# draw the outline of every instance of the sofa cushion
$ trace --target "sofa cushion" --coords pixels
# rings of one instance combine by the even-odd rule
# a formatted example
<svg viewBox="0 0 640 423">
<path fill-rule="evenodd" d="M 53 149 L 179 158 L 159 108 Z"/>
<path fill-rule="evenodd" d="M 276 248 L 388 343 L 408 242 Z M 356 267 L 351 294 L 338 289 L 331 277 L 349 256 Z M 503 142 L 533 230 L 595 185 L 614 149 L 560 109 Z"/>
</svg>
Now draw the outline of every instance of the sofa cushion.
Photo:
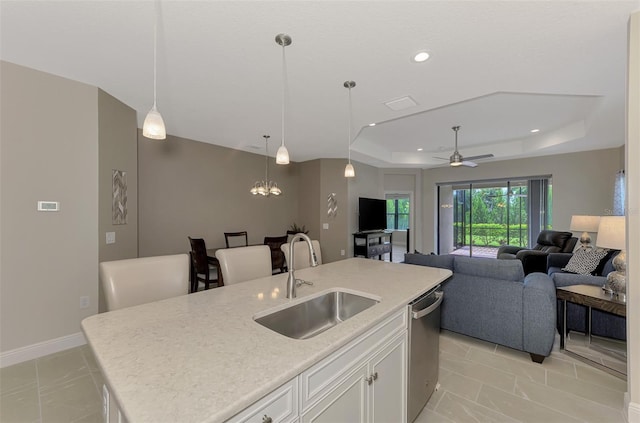
<svg viewBox="0 0 640 423">
<path fill-rule="evenodd" d="M 467 257 L 463 256 L 455 256 L 454 265 L 453 269 L 454 273 L 461 273 L 474 276 L 494 279 L 498 279 L 510 281 L 522 281 L 525 277 L 521 260 L 499 260 L 488 258 Z"/>
<path fill-rule="evenodd" d="M 613 261 L 620 251 L 621 250 L 611 250 L 611 252 L 608 256 L 603 259 L 604 263 L 599 273 L 597 273 L 599 269 L 596 269 L 596 275 L 603 276 L 607 276 L 610 272 L 615 271 L 615 269 L 613 265 Z"/>
<path fill-rule="evenodd" d="M 454 255 L 436 255 L 414 254 L 406 253 L 404 262 L 408 264 L 413 264 L 446 269 L 453 270 L 453 265 Z"/>
<path fill-rule="evenodd" d="M 581 248 L 574 252 L 566 266 L 561 270 L 569 272 L 586 275 L 595 271 L 603 258 L 607 255 L 609 251 L 605 249 L 595 248 L 587 249 Z"/>
</svg>

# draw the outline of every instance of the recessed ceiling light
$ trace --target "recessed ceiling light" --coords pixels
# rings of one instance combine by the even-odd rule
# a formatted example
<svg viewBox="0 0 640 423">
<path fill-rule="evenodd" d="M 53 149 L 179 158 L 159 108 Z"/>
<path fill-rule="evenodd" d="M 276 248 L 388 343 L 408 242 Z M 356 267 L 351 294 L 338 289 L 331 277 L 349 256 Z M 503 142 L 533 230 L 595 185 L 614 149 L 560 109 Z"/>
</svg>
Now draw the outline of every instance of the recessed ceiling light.
<svg viewBox="0 0 640 423">
<path fill-rule="evenodd" d="M 367 125 L 371 127 L 376 126 L 376 123 L 370 123 L 371 124 Z"/>
<path fill-rule="evenodd" d="M 534 133 L 536 133 L 540 131 L 540 129 L 533 129 L 529 132 Z"/>
<path fill-rule="evenodd" d="M 428 52 L 424 51 L 420 51 L 415 54 L 413 58 L 413 61 L 418 63 L 423 62 L 429 59 L 430 56 Z"/>
<path fill-rule="evenodd" d="M 423 151 L 423 148 L 418 148 L 417 151 L 419 152 Z"/>
</svg>

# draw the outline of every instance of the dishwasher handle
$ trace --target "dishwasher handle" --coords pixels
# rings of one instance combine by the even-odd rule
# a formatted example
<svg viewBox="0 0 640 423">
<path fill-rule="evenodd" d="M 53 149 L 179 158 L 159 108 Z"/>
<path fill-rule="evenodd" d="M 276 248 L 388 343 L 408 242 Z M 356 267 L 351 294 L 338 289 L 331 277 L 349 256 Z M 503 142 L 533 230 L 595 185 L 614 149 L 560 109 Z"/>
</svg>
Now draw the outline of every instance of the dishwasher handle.
<svg viewBox="0 0 640 423">
<path fill-rule="evenodd" d="M 439 291 L 435 293 L 436 295 L 436 301 L 432 304 L 426 308 L 418 311 L 413 311 L 412 314 L 412 318 L 417 320 L 432 312 L 433 311 L 438 307 L 439 307 L 443 299 L 443 291 Z"/>
</svg>

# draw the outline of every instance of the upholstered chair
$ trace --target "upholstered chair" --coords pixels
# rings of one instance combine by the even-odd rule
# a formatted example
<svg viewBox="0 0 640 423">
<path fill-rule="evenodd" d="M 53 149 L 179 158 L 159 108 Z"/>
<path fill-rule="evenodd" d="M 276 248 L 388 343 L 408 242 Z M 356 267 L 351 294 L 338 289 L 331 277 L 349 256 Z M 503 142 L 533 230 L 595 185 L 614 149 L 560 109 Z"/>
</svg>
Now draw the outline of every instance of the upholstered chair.
<svg viewBox="0 0 640 423">
<path fill-rule="evenodd" d="M 148 257 L 104 262 L 99 264 L 99 277 L 105 300 L 107 311 L 109 311 L 188 294 L 190 289 L 189 274 L 189 258 L 187 254 Z"/>
<path fill-rule="evenodd" d="M 542 272 L 546 273 L 547 267 L 547 256 L 551 253 L 572 253 L 577 242 L 577 238 L 570 232 L 566 232 L 549 230 L 542 230 L 538 236 L 536 245 L 531 249 L 523 247 L 511 246 L 508 245 L 499 247 L 497 254 L 497 259 L 518 259 L 522 261 L 524 271 L 525 275 L 535 272 Z"/>
<path fill-rule="evenodd" d="M 268 276 L 272 276 L 271 253 L 268 245 L 257 245 L 259 246 L 237 247 L 217 250 L 215 254 L 220 264 L 224 284 L 228 285 Z"/>
<path fill-rule="evenodd" d="M 295 259 L 294 257 L 295 270 L 303 269 L 311 266 L 311 262 L 307 243 L 303 241 L 299 241 L 294 244 L 294 249 Z M 322 264 L 322 260 L 320 244 L 318 240 L 312 240 L 312 245 L 315 252 L 318 264 Z M 290 243 L 286 243 L 281 246 L 281 249 L 284 254 L 288 267 L 289 261 L 289 249 Z"/>
</svg>

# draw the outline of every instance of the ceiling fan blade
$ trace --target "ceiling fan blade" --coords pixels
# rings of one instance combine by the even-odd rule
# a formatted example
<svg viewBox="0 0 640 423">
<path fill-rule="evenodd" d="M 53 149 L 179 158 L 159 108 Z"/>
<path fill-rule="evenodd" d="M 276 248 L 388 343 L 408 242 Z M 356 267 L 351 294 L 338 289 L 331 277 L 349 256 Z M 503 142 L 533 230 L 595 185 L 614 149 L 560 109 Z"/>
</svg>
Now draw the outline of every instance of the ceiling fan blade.
<svg viewBox="0 0 640 423">
<path fill-rule="evenodd" d="M 465 160 L 462 161 L 462 166 L 464 166 L 474 168 L 478 166 L 477 163 L 470 161 L 465 159 Z"/>
<path fill-rule="evenodd" d="M 436 159 L 448 161 L 450 160 L 449 158 L 445 158 L 433 156 L 435 157 L 432 158 Z"/>
<path fill-rule="evenodd" d="M 475 156 L 465 157 L 465 160 L 469 161 L 470 160 L 477 160 L 494 157 L 494 155 L 492 154 L 485 154 L 483 155 L 479 155 Z"/>
</svg>

